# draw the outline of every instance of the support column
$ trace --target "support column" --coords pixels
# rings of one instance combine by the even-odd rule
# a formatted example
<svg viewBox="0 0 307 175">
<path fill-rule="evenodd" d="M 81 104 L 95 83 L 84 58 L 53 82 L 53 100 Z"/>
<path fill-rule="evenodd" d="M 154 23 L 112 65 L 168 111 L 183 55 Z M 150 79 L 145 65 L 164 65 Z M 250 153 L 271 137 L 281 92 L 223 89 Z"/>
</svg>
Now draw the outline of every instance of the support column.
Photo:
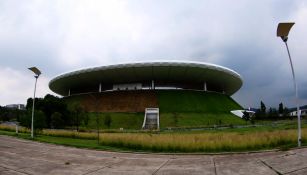
<svg viewBox="0 0 307 175">
<path fill-rule="evenodd" d="M 155 89 L 154 80 L 152 80 L 151 87 L 151 89 Z"/>
<path fill-rule="evenodd" d="M 70 96 L 71 95 L 70 88 L 68 91 L 68 96 Z"/>
<path fill-rule="evenodd" d="M 207 85 L 205 81 L 204 84 L 204 91 L 207 91 Z"/>
<path fill-rule="evenodd" d="M 100 82 L 99 87 L 99 94 L 102 90 L 102 86 Z"/>
</svg>

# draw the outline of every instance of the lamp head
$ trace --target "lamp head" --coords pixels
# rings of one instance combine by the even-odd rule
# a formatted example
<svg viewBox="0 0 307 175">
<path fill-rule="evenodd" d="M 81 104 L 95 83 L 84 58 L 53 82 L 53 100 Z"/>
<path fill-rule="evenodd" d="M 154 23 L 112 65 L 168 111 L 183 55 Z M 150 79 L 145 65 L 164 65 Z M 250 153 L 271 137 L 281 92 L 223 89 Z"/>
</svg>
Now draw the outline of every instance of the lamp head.
<svg viewBox="0 0 307 175">
<path fill-rule="evenodd" d="M 38 68 L 34 67 L 27 68 L 30 70 L 34 73 L 35 73 L 36 77 L 35 75 L 35 78 L 38 78 L 41 73 L 41 72 Z"/>
<path fill-rule="evenodd" d="M 291 22 L 287 22 L 289 23 L 279 23 L 277 29 L 277 37 L 281 37 L 281 39 L 285 42 L 287 42 L 289 32 L 292 27 L 295 23 Z"/>
</svg>

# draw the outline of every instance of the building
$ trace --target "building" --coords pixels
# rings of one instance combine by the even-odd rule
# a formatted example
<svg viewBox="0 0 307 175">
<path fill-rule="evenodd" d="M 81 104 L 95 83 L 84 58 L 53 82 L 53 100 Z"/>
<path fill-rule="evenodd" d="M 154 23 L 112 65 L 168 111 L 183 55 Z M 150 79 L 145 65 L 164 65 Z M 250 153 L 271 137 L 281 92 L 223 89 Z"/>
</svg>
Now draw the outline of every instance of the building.
<svg viewBox="0 0 307 175">
<path fill-rule="evenodd" d="M 113 91 L 132 90 L 143 90 L 166 89 L 184 89 L 193 90 L 212 91 L 232 95 L 241 87 L 243 82 L 241 76 L 236 72 L 228 68 L 212 64 L 196 62 L 182 62 L 147 62 L 123 64 L 112 65 L 89 68 L 65 73 L 56 77 L 50 81 L 49 86 L 52 91 L 63 96 L 69 96 L 87 93 Z"/>
<path fill-rule="evenodd" d="M 239 90 L 243 83 L 242 78 L 238 73 L 225 67 L 207 63 L 179 61 L 164 61 L 162 62 L 145 62 L 110 65 L 83 69 L 62 74 L 52 79 L 49 84 L 49 88 L 54 92 L 64 97 L 68 104 L 80 104 L 87 112 L 118 113 L 130 115 L 132 113 L 145 113 L 144 120 L 142 128 L 149 129 L 155 128 L 159 130 L 159 118 L 165 119 L 171 115 L 175 116 L 179 113 L 186 115 L 193 113 L 198 113 L 193 115 L 201 115 L 205 113 L 231 115 L 230 111 L 243 108 L 230 97 L 230 96 Z M 154 113 L 149 111 L 159 111 Z M 127 118 L 126 122 L 129 123 Z"/>
<path fill-rule="evenodd" d="M 78 100 L 88 111 L 111 112 L 144 112 L 146 108 L 159 108 L 160 105 L 158 97 L 160 92 L 175 93 L 180 96 L 184 93 L 212 92 L 216 94 L 222 94 L 229 97 L 241 88 L 243 82 L 242 78 L 238 73 L 228 68 L 213 64 L 200 62 L 174 61 L 146 62 L 110 65 L 83 69 L 62 74 L 52 79 L 49 83 L 49 87 L 52 91 L 69 99 Z M 178 101 L 173 103 L 178 103 Z"/>
<path fill-rule="evenodd" d="M 25 110 L 26 109 L 24 104 L 8 104 L 10 105 L 6 105 L 5 107 L 10 109 L 14 109 Z"/>
<path fill-rule="evenodd" d="M 303 109 L 299 110 L 302 117 L 303 116 L 307 116 L 307 109 Z M 290 116 L 297 116 L 297 111 L 292 111 L 291 113 L 290 111 Z"/>
</svg>

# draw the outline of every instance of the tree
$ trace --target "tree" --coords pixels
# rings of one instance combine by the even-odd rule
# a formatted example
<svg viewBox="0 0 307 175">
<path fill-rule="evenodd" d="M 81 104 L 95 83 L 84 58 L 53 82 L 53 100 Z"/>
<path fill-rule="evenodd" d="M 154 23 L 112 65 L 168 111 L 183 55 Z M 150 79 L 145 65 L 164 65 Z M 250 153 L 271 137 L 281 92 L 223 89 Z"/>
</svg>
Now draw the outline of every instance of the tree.
<svg viewBox="0 0 307 175">
<path fill-rule="evenodd" d="M 89 118 L 89 114 L 85 112 L 83 114 L 83 122 L 85 126 L 88 126 Z"/>
<path fill-rule="evenodd" d="M 177 127 L 178 123 L 178 113 L 176 112 L 173 113 L 174 119 L 174 126 Z"/>
<path fill-rule="evenodd" d="M 24 115 L 20 116 L 20 121 L 19 121 L 21 126 L 23 126 L 27 128 L 31 128 L 31 112 L 32 111 L 28 110 L 27 111 Z"/>
<path fill-rule="evenodd" d="M 100 139 L 100 118 L 97 111 L 96 113 L 95 111 L 96 120 L 97 134 L 97 141 L 99 145 Z"/>
<path fill-rule="evenodd" d="M 0 121 L 9 121 L 10 120 L 8 114 L 8 109 L 4 107 L 1 107 L 0 105 Z"/>
<path fill-rule="evenodd" d="M 39 110 L 35 110 L 34 117 L 34 131 L 36 132 L 40 130 L 41 130 L 46 127 L 46 118 L 43 112 Z M 30 110 L 28 110 L 26 114 L 22 116 L 21 115 L 20 125 L 24 126 L 30 129 L 31 128 L 32 116 L 32 111 Z"/>
<path fill-rule="evenodd" d="M 47 124 L 46 126 L 46 118 L 43 112 L 39 110 L 37 111 L 35 111 L 34 122 L 35 130 L 43 130 L 41 129 L 46 128 Z"/>
<path fill-rule="evenodd" d="M 46 122 L 48 126 L 48 128 L 52 128 L 53 127 L 52 124 L 52 116 L 55 112 L 59 112 L 58 107 L 59 100 L 58 102 L 57 97 L 56 97 L 52 95 L 48 94 L 44 97 L 43 101 L 43 105 L 42 109 L 44 112 L 46 116 Z M 59 114 L 55 114 L 57 115 Z M 59 116 L 55 116 L 57 117 Z"/>
<path fill-rule="evenodd" d="M 35 98 L 35 110 L 42 110 L 44 105 L 43 102 L 44 104 L 43 100 L 44 102 L 43 98 Z M 32 110 L 33 100 L 33 98 L 28 98 L 27 100 L 26 109 L 28 110 Z"/>
<path fill-rule="evenodd" d="M 284 110 L 283 103 L 281 103 L 280 102 L 278 111 L 279 115 L 283 115 L 284 114 Z"/>
<path fill-rule="evenodd" d="M 99 133 L 100 127 L 100 118 L 98 114 L 100 102 L 98 94 L 96 95 L 90 94 L 89 96 L 92 100 L 93 104 L 92 102 L 92 106 L 94 106 L 95 111 L 94 113 L 96 117 L 96 121 L 97 135 L 97 141 L 99 145 L 100 139 Z"/>
<path fill-rule="evenodd" d="M 256 110 L 256 112 L 254 118 L 255 119 L 263 119 L 267 117 L 266 112 L 266 107 L 264 103 L 263 102 L 262 100 L 260 103 L 260 108 Z"/>
<path fill-rule="evenodd" d="M 108 127 L 109 128 L 110 128 L 112 120 L 110 114 L 106 114 L 104 118 L 104 125 Z"/>
<path fill-rule="evenodd" d="M 20 120 L 20 116 L 24 115 L 26 112 L 26 110 L 18 109 L 14 108 L 2 107 L 0 105 L 0 121 L 18 121 Z"/>
<path fill-rule="evenodd" d="M 263 102 L 262 100 L 260 106 L 260 111 L 262 114 L 266 114 L 266 107 L 264 103 Z"/>
<path fill-rule="evenodd" d="M 64 121 L 64 123 L 69 124 L 70 122 L 69 117 L 68 119 L 69 113 L 67 107 L 67 106 L 64 100 L 58 97 L 48 94 L 42 99 L 43 98 L 35 98 L 35 110 L 41 110 L 44 114 L 46 119 L 46 123 L 48 128 L 51 128 L 51 117 L 54 112 L 58 112 L 62 114 L 62 118 Z M 28 110 L 32 110 L 33 99 L 31 98 L 30 97 L 27 101 L 26 109 Z"/>
<path fill-rule="evenodd" d="M 64 120 L 62 119 L 63 115 L 61 114 L 62 113 L 56 112 L 52 114 L 51 117 L 51 127 L 53 128 L 60 129 L 58 128 L 63 128 L 64 126 Z"/>
<path fill-rule="evenodd" d="M 278 116 L 278 112 L 277 112 L 276 108 L 274 108 L 270 107 L 269 109 L 268 116 L 273 119 L 274 118 Z"/>
<path fill-rule="evenodd" d="M 83 119 L 83 116 L 85 112 L 83 108 L 80 104 L 74 104 L 70 109 L 71 113 L 74 123 L 75 127 L 76 125 L 76 130 L 79 131 L 79 127 Z"/>
<path fill-rule="evenodd" d="M 248 112 L 247 111 L 243 111 L 243 113 L 242 120 L 243 118 L 246 122 L 250 120 L 250 116 Z"/>
<path fill-rule="evenodd" d="M 52 121 L 51 116 L 52 118 L 53 113 L 57 112 L 62 114 L 61 118 L 64 120 L 64 114 L 67 114 L 67 106 L 63 99 L 60 98 L 49 94 L 48 94 L 44 97 L 43 101 L 43 105 L 41 110 L 45 113 L 46 117 L 46 122 L 49 128 L 51 127 L 51 123 Z"/>
<path fill-rule="evenodd" d="M 283 116 L 289 116 L 289 112 L 290 112 L 288 108 L 286 106 L 283 111 Z"/>
</svg>

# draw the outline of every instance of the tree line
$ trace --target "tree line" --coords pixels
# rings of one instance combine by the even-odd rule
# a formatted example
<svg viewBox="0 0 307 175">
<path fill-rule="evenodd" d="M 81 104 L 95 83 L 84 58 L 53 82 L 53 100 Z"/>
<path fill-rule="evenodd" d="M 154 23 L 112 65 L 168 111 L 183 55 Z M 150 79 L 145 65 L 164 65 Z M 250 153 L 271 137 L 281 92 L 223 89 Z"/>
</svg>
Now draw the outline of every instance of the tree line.
<svg viewBox="0 0 307 175">
<path fill-rule="evenodd" d="M 79 126 L 83 123 L 87 126 L 89 119 L 89 117 L 85 111 L 80 104 L 73 104 L 69 106 L 67 104 L 63 99 L 49 94 L 48 94 L 43 98 L 35 98 L 35 114 L 34 125 L 38 128 L 49 128 L 56 129 L 68 127 L 74 128 L 79 131 Z M 28 127 L 31 121 L 31 115 L 29 115 L 32 111 L 33 98 L 29 98 L 27 101 L 26 108 L 28 115 L 25 115 L 20 121 L 21 125 Z"/>
<path fill-rule="evenodd" d="M 261 101 L 260 104 L 260 108 L 255 110 L 256 114 L 255 115 L 256 119 L 279 119 L 288 118 L 292 118 L 293 117 L 288 114 L 291 112 L 287 107 L 284 107 L 283 102 L 279 103 L 278 108 L 278 109 L 271 107 L 267 109 L 267 108 L 263 101 Z"/>
<path fill-rule="evenodd" d="M 84 109 L 79 104 L 75 104 L 68 106 L 64 100 L 64 99 L 48 94 L 43 98 L 35 98 L 35 108 L 34 123 L 35 129 L 49 128 L 53 129 L 66 128 L 72 128 L 78 130 L 80 125 L 82 124 L 86 126 L 88 125 L 89 119 L 88 113 L 86 113 Z M 0 121 L 10 121 L 14 120 L 18 122 L 22 126 L 29 128 L 31 127 L 33 98 L 28 98 L 26 106 L 26 110 L 11 109 L 3 107 L 0 107 Z"/>
<path fill-rule="evenodd" d="M 11 108 L 4 107 L 0 106 L 0 121 L 7 121 L 18 120 L 19 122 L 20 116 L 21 116 L 25 114 L 25 112 L 26 111 L 22 110 Z"/>
<path fill-rule="evenodd" d="M 80 130 L 80 126 L 88 128 L 90 120 L 90 113 L 86 111 L 79 103 L 71 103 L 68 106 L 65 99 L 61 98 L 48 94 L 43 98 L 35 98 L 35 104 L 34 127 L 36 130 L 40 130 L 44 128 L 55 129 L 74 129 L 78 131 Z M 19 122 L 19 125 L 29 128 L 31 128 L 32 114 L 32 109 L 33 99 L 28 97 L 26 106 L 26 110 L 22 110 L 3 107 L 0 106 L 0 121 L 15 121 Z M 105 126 L 110 129 L 112 122 L 111 116 L 107 113 L 102 116 L 97 112 L 92 113 L 95 118 L 95 128 L 99 131 L 101 123 Z"/>
</svg>

